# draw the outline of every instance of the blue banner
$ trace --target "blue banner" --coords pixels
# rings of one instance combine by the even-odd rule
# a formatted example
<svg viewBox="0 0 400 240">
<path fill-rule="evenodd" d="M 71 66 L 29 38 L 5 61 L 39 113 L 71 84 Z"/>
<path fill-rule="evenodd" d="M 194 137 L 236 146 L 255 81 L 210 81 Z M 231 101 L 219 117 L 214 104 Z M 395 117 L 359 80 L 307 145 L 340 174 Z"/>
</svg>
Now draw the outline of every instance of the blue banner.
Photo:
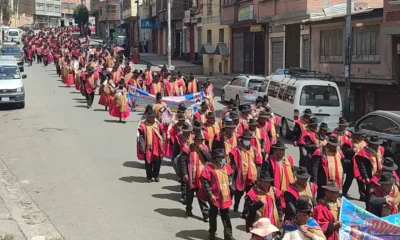
<svg viewBox="0 0 400 240">
<path fill-rule="evenodd" d="M 380 218 L 376 216 L 362 208 L 355 205 L 343 197 L 342 202 L 340 216 L 340 220 L 343 224 L 339 231 L 339 240 L 361 240 L 365 239 L 384 240 L 400 239 L 399 237 L 400 233 L 400 226 L 399 222 L 400 218 L 400 214 L 389 216 L 385 218 Z"/>
<path fill-rule="evenodd" d="M 198 93 L 182 95 L 183 96 L 163 97 L 163 100 L 167 105 L 171 112 L 176 112 L 179 104 L 183 103 L 187 108 L 188 113 L 193 113 L 197 111 L 198 107 L 204 98 L 204 92 L 198 92 Z M 129 105 L 132 111 L 144 111 L 147 105 L 153 105 L 156 101 L 156 96 L 152 95 L 145 91 L 133 88 L 129 91 L 128 96 Z"/>
<path fill-rule="evenodd" d="M 145 19 L 141 19 L 141 28 L 144 29 L 151 29 L 155 28 L 155 19 L 149 18 Z"/>
</svg>

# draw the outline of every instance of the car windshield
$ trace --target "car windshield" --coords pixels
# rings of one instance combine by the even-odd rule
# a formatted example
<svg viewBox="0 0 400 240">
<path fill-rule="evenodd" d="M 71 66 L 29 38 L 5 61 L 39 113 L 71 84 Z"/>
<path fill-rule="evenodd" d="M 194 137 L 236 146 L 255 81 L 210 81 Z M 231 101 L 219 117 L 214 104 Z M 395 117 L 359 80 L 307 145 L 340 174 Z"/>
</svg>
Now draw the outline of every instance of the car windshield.
<svg viewBox="0 0 400 240">
<path fill-rule="evenodd" d="M 0 80 L 17 79 L 19 79 L 21 77 L 20 74 L 18 67 L 14 66 L 0 66 Z"/>
<path fill-rule="evenodd" d="M 16 31 L 9 31 L 9 34 L 7 35 L 12 36 L 18 36 L 18 32 Z"/>
<path fill-rule="evenodd" d="M 303 87 L 300 98 L 300 105 L 305 106 L 313 106 L 317 107 L 321 106 L 334 107 L 340 107 L 339 96 L 337 91 L 335 87 L 329 86 L 313 85 L 309 85 Z"/>
<path fill-rule="evenodd" d="M 259 88 L 262 84 L 264 81 L 264 79 L 250 79 L 248 83 L 248 89 L 252 89 L 252 91 L 255 87 Z"/>
<path fill-rule="evenodd" d="M 4 48 L 1 50 L 1 54 L 4 55 L 11 55 L 16 56 L 20 54 L 20 52 L 18 48 Z"/>
</svg>

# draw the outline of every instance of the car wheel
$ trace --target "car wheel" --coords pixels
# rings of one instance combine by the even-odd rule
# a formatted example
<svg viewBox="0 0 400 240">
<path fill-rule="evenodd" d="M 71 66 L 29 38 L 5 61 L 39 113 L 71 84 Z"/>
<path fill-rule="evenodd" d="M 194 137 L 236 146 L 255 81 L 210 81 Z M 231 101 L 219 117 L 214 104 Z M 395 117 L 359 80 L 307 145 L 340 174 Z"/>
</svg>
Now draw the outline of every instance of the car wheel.
<svg viewBox="0 0 400 240">
<path fill-rule="evenodd" d="M 282 121 L 281 130 L 281 134 L 285 139 L 289 139 L 291 134 L 291 132 L 286 119 L 283 119 Z"/>
<path fill-rule="evenodd" d="M 238 95 L 236 97 L 236 104 L 238 108 L 240 105 L 240 99 Z"/>
<path fill-rule="evenodd" d="M 19 104 L 19 108 L 22 109 L 26 108 L 25 107 L 25 102 L 23 102 Z"/>
<path fill-rule="evenodd" d="M 20 72 L 24 72 L 24 67 L 22 67 L 21 69 L 20 67 Z"/>
<path fill-rule="evenodd" d="M 224 103 L 225 101 L 225 94 L 224 90 L 222 90 L 221 95 L 221 103 Z"/>
</svg>

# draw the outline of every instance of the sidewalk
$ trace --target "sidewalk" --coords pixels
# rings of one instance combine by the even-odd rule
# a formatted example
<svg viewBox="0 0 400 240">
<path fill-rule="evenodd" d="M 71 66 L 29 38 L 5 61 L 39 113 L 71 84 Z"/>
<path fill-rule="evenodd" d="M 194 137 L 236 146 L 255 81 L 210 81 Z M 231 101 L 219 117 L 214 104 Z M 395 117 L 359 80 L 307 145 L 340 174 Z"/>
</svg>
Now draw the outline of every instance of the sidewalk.
<svg viewBox="0 0 400 240">
<path fill-rule="evenodd" d="M 5 205 L 2 198 L 0 196 L 0 237 L 13 236 L 13 240 L 26 240 L 26 238 L 20 230 L 16 221 L 12 218 L 10 213 L 8 209 Z"/>
</svg>

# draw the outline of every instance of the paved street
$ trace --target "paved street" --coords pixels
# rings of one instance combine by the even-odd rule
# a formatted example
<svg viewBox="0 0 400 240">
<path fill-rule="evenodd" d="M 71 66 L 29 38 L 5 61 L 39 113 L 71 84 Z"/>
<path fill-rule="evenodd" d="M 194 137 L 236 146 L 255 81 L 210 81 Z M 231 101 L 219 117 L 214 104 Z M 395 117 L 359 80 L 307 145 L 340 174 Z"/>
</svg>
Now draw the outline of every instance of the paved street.
<svg viewBox="0 0 400 240">
<path fill-rule="evenodd" d="M 92 239 L 107 240 L 206 239 L 208 235 L 208 223 L 201 222 L 198 204 L 194 203 L 194 217 L 188 219 L 185 215 L 184 207 L 180 202 L 180 188 L 169 159 L 164 161 L 160 177 L 161 183 L 146 183 L 144 164 L 136 159 L 136 133 L 137 123 L 141 115 L 132 112 L 126 124 L 120 124 L 97 104 L 98 96 L 92 109 L 88 110 L 84 98 L 73 88 L 64 87 L 56 74 L 53 65 L 46 67 L 36 65 L 26 68 L 27 78 L 25 82 L 26 98 L 26 109 L 14 110 L 5 107 L 0 113 L 0 157 L 33 201 L 48 218 L 49 222 L 67 239 L 76 240 L 85 240 Z M 245 240 L 251 238 L 244 230 L 244 220 L 232 212 L 232 221 L 234 228 L 234 237 L 239 240 Z M 288 144 L 288 153 L 298 159 L 298 149 Z M 218 236 L 222 239 L 222 222 L 218 219 Z M 358 197 L 354 183 L 350 192 L 353 196 Z M 217 102 L 217 116 L 219 116 L 222 105 Z M 14 207 L 19 207 L 17 200 Z"/>
</svg>

